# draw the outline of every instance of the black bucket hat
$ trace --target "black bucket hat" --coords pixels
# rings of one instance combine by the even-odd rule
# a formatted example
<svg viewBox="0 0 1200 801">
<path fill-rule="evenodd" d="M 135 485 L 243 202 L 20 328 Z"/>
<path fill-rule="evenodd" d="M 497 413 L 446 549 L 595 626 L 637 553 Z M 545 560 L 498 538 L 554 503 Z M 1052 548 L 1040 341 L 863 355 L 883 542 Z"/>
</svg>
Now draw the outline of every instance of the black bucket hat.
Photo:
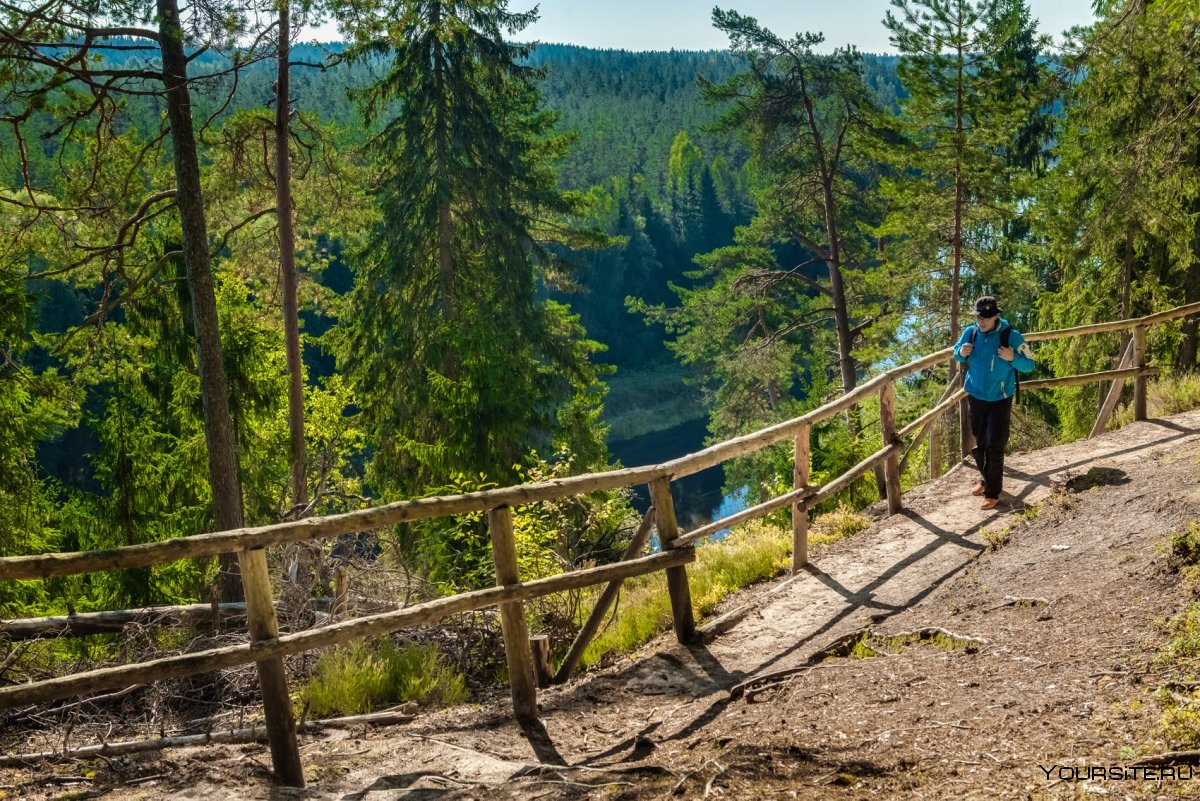
<svg viewBox="0 0 1200 801">
<path fill-rule="evenodd" d="M 974 316 L 978 317 L 987 318 L 998 316 L 1002 310 L 993 296 L 983 296 L 976 300 L 974 306 Z"/>
</svg>

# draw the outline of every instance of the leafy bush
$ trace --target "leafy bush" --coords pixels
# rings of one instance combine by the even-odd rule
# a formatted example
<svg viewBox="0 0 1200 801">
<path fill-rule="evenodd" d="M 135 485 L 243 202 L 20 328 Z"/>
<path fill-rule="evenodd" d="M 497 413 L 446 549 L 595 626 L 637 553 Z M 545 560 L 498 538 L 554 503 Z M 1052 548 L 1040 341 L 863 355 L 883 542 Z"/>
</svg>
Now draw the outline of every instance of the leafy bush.
<svg viewBox="0 0 1200 801">
<path fill-rule="evenodd" d="M 603 564 L 619 559 L 637 522 L 629 500 L 632 494 L 626 490 L 613 490 L 513 507 L 513 525 L 519 572 L 522 580 L 534 579 L 593 564 Z M 478 588 L 493 585 L 495 578 L 487 516 L 481 511 L 445 518 L 422 520 L 411 525 L 399 543 L 403 555 L 449 592 L 457 588 Z M 530 466 L 519 471 L 519 482 L 539 482 L 568 477 L 574 473 L 574 457 L 564 448 L 550 461 L 532 459 Z M 483 476 L 472 477 L 456 473 L 448 485 L 428 488 L 427 495 L 455 495 L 496 487 Z"/>
</svg>

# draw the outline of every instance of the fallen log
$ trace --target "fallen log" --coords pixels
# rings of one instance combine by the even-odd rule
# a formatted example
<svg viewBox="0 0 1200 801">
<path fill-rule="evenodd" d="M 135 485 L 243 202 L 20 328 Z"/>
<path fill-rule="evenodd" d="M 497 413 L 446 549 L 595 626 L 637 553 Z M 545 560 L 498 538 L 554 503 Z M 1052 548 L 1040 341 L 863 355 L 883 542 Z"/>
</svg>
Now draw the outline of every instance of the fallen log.
<svg viewBox="0 0 1200 801">
<path fill-rule="evenodd" d="M 212 622 L 214 605 L 205 603 L 171 606 L 159 606 L 124 610 L 78 613 L 68 615 L 4 620 L 0 620 L 0 640 L 21 641 L 54 636 L 66 636 L 70 637 L 114 633 L 120 633 L 127 626 L 133 624 L 173 624 L 194 625 Z M 220 618 L 245 618 L 246 606 L 244 602 L 217 604 Z"/>
<path fill-rule="evenodd" d="M 254 726 L 241 729 L 159 737 L 150 739 L 98 744 L 70 750 L 0 756 L 0 767 L 23 767 L 40 763 L 59 763 L 90 758 L 119 756 L 173 748 L 212 744 L 237 744 L 267 741 L 267 729 L 263 726 Z M 390 725 L 409 722 L 415 718 L 413 704 L 405 704 L 393 710 L 322 720 L 310 721 L 297 729 L 301 732 L 315 732 L 332 728 L 344 728 L 357 725 Z"/>
</svg>

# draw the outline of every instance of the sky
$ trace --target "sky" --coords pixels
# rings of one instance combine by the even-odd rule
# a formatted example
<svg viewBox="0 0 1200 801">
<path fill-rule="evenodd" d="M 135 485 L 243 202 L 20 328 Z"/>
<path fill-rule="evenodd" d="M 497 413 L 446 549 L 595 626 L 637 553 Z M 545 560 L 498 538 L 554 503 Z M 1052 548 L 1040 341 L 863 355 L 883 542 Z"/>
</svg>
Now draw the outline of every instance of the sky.
<svg viewBox="0 0 1200 801">
<path fill-rule="evenodd" d="M 617 48 L 631 50 L 695 50 L 726 49 L 729 40 L 711 25 L 711 12 L 714 5 L 757 18 L 762 25 L 783 36 L 803 31 L 822 32 L 829 48 L 851 44 L 866 52 L 881 53 L 894 52 L 881 21 L 890 6 L 889 0 L 666 0 L 540 0 L 540 20 L 517 36 L 514 40 L 574 44 L 597 48 Z M 1039 20 L 1038 30 L 1061 42 L 1061 33 L 1072 26 L 1092 22 L 1091 0 L 1028 0 L 1032 15 Z M 305 37 L 328 41 L 340 38 L 334 26 L 325 24 Z M 534 1 L 510 0 L 510 9 L 523 12 L 534 5 Z"/>
</svg>

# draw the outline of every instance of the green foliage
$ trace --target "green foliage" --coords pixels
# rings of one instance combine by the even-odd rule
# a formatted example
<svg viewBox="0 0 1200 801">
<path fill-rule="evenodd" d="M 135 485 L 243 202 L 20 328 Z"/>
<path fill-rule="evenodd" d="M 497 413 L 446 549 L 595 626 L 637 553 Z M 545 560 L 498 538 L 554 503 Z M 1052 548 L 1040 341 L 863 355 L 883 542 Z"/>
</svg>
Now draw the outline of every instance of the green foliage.
<svg viewBox="0 0 1200 801">
<path fill-rule="evenodd" d="M 644 434 L 665 430 L 705 416 L 707 407 L 692 370 L 675 361 L 620 369 L 608 380 L 609 392 L 605 399 L 604 418 L 609 430 L 610 441 L 620 441 Z"/>
<path fill-rule="evenodd" d="M 1195 16 L 1174 16 L 1156 2 L 1138 8 L 1108 3 L 1096 25 L 1078 32 L 1066 59 L 1071 81 L 1064 97 L 1065 112 L 1056 152 L 1061 160 L 1040 184 L 1036 202 L 1038 226 L 1049 245 L 1045 295 L 1039 301 L 1039 325 L 1046 328 L 1136 316 L 1200 298 L 1200 239 L 1196 235 L 1197 212 L 1200 208 L 1200 141 L 1188 112 L 1200 90 Z M 1065 340 L 1046 347 L 1059 370 L 1074 373 L 1114 367 L 1120 346 L 1115 337 L 1091 337 L 1085 342 Z M 1154 330 L 1156 337 L 1170 334 L 1158 352 L 1185 371 L 1196 367 L 1197 329 L 1190 324 Z M 1056 392 L 1055 404 L 1067 436 L 1080 435 L 1089 425 L 1077 415 L 1098 401 L 1090 387 Z"/>
<path fill-rule="evenodd" d="M 513 507 L 513 526 L 519 573 L 523 580 L 541 578 L 568 570 L 618 560 L 636 523 L 628 491 L 610 491 L 557 499 Z M 478 588 L 496 583 L 486 514 L 480 511 L 457 516 L 417 521 L 397 531 L 402 552 L 431 579 L 450 591 L 457 587 Z M 576 472 L 574 456 L 564 449 L 549 462 L 529 456 L 530 467 L 519 469 L 515 478 L 518 483 L 549 481 L 564 478 Z M 456 473 L 449 484 L 429 488 L 426 495 L 452 495 L 495 488 L 482 474 L 475 478 Z"/>
<path fill-rule="evenodd" d="M 300 693 L 311 715 L 317 718 L 341 714 L 358 714 L 404 702 L 413 701 L 424 704 L 445 706 L 463 702 L 469 697 L 464 678 L 444 661 L 437 646 L 410 642 L 398 644 L 388 637 L 371 641 L 356 641 L 325 652 L 319 657 L 310 682 Z"/>
<path fill-rule="evenodd" d="M 1200 408 L 1200 373 L 1193 372 L 1183 373 L 1166 372 L 1150 380 L 1147 387 L 1147 415 L 1152 418 L 1168 416 Z M 1115 410 L 1109 425 L 1110 430 L 1130 424 L 1134 421 L 1134 410 L 1131 402 Z"/>
</svg>

